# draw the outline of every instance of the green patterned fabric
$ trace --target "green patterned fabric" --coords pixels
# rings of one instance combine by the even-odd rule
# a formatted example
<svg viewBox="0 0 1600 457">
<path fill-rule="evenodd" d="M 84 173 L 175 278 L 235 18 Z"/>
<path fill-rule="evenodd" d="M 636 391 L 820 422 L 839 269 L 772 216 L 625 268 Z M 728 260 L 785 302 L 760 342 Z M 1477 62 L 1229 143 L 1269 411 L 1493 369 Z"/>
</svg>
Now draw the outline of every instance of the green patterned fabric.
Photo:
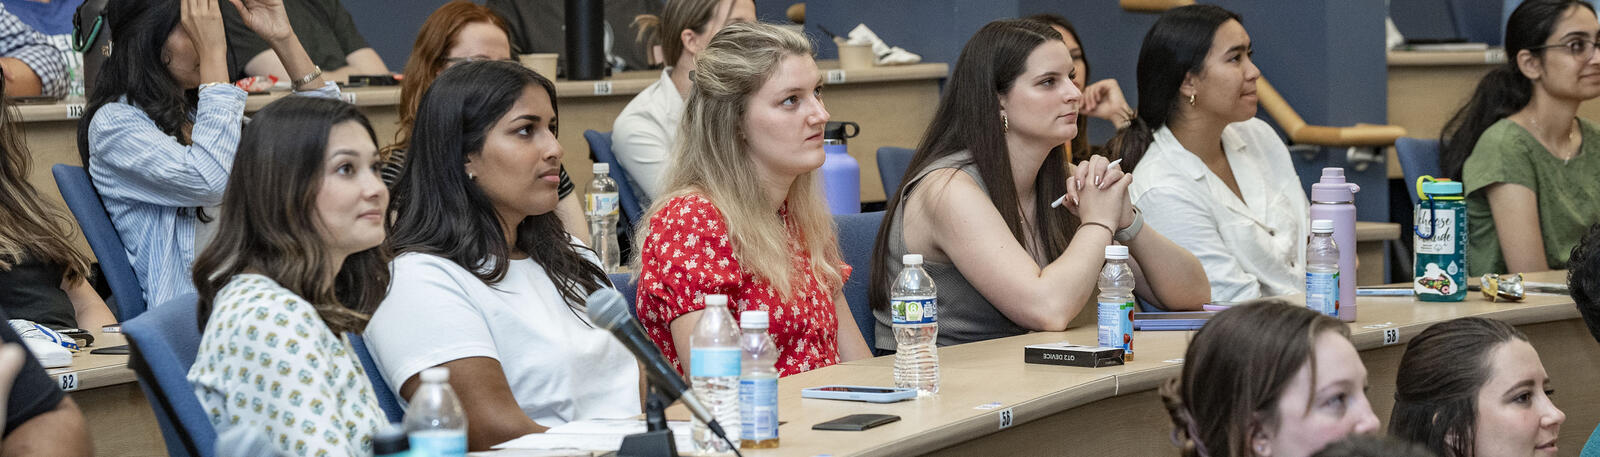
<svg viewBox="0 0 1600 457">
<path fill-rule="evenodd" d="M 217 294 L 212 313 L 204 330 L 197 357 L 187 376 L 219 434 L 234 426 L 259 427 L 285 455 L 308 457 L 372 456 L 371 437 L 386 419 L 362 366 L 346 342 L 332 332 L 309 303 L 263 275 L 243 274 L 234 276 Z"/>
</svg>

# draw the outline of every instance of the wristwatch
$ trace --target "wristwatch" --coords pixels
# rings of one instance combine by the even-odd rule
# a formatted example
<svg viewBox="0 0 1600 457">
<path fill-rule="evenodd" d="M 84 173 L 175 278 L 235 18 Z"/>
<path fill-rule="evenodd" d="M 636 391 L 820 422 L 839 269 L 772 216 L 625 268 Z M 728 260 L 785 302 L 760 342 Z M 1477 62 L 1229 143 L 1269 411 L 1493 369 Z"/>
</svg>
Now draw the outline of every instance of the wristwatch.
<svg viewBox="0 0 1600 457">
<path fill-rule="evenodd" d="M 1113 237 L 1115 241 L 1125 243 L 1136 237 L 1142 229 L 1144 224 L 1141 211 L 1136 206 L 1132 208 L 1135 214 L 1132 222 L 1128 226 L 1116 231 Z"/>
</svg>

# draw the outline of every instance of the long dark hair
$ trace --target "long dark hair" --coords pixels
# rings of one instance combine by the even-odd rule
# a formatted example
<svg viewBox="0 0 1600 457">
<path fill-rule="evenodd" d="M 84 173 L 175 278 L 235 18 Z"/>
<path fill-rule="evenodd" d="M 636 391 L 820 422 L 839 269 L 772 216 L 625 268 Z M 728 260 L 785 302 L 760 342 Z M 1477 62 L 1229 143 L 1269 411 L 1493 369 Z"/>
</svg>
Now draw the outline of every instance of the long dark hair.
<svg viewBox="0 0 1600 457">
<path fill-rule="evenodd" d="M 995 207 L 1005 220 L 1014 238 L 1025 247 L 1028 243 L 1023 213 L 1010 168 L 1011 157 L 1005 139 L 1005 128 L 1001 121 L 998 95 L 1008 93 L 1025 68 L 1028 56 L 1040 45 L 1062 39 L 1059 34 L 1043 23 L 1022 19 L 992 21 L 980 29 L 966 44 L 947 83 L 936 113 L 907 169 L 908 178 L 940 158 L 968 150 Z M 1066 192 L 1066 171 L 1063 147 L 1057 146 L 1048 153 L 1035 178 L 1035 224 L 1046 258 L 1056 258 L 1066 249 L 1077 221 L 1067 211 L 1051 211 L 1048 203 Z M 889 283 L 894 279 L 885 262 L 889 250 L 890 224 L 887 220 L 879 229 L 870 264 L 869 301 L 874 309 L 887 309 Z M 909 180 L 903 180 L 898 190 L 888 199 L 887 214 L 894 215 L 908 191 Z"/>
<path fill-rule="evenodd" d="M 1600 223 L 1591 226 L 1579 242 L 1571 250 L 1567 266 L 1570 295 L 1589 330 L 1596 340 L 1600 342 Z"/>
<path fill-rule="evenodd" d="M 376 145 L 376 137 L 368 120 L 352 105 L 333 99 L 291 96 L 272 103 L 257 113 L 243 131 L 222 206 L 223 211 L 215 239 L 197 256 L 192 274 L 198 296 L 199 324 L 202 330 L 210 316 L 217 292 L 236 274 L 254 271 L 269 277 L 313 305 L 324 322 L 335 332 L 360 331 L 387 291 L 389 277 L 387 249 L 382 245 L 346 256 L 336 275 L 329 275 L 330 261 L 316 213 L 316 199 L 321 185 L 330 128 L 345 122 L 358 122 Z"/>
<path fill-rule="evenodd" d="M 1261 428 L 1274 426 L 1277 420 L 1275 408 L 1278 400 L 1301 367 L 1311 363 L 1315 350 L 1315 341 L 1323 332 L 1334 332 L 1348 338 L 1350 329 L 1338 320 L 1280 299 L 1263 299 L 1235 306 L 1218 314 L 1196 333 L 1186 352 L 1180 378 L 1172 380 L 1161 388 L 1161 394 L 1174 426 L 1172 438 L 1184 456 L 1249 456 L 1250 437 Z M 1314 363 L 1310 368 L 1313 387 L 1317 374 Z"/>
<path fill-rule="evenodd" d="M 170 0 L 118 0 L 108 2 L 104 16 L 111 31 L 111 45 L 114 50 L 104 61 L 94 83 L 94 91 L 90 93 L 85 113 L 78 122 L 77 145 L 83 165 L 87 168 L 89 163 L 88 131 L 94 117 L 100 108 L 126 95 L 128 103 L 141 109 L 162 132 L 177 138 L 180 143 L 189 143 L 183 128 L 189 123 L 188 111 L 196 102 L 195 92 L 182 89 L 165 65 L 164 47 L 172 30 L 179 25 L 180 11 L 178 2 Z"/>
<path fill-rule="evenodd" d="M 1409 342 L 1401 359 L 1396 378 L 1395 402 L 1389 422 L 1389 435 L 1421 444 L 1444 457 L 1472 457 L 1477 393 L 1490 377 L 1489 356 L 1498 345 L 1516 340 L 1528 341 L 1523 333 L 1503 321 L 1474 317 L 1468 317 L 1442 322 L 1428 327 Z"/>
<path fill-rule="evenodd" d="M 27 148 L 21 130 L 13 121 L 18 115 L 7 99 L 0 99 L 0 272 L 7 271 L 31 258 L 47 265 L 62 266 L 65 281 L 71 284 L 87 279 L 90 273 L 88 258 L 71 245 L 75 226 L 61 208 L 44 200 L 28 178 L 32 170 L 32 154 Z M 5 90 L 4 78 L 0 78 L 0 94 Z"/>
<path fill-rule="evenodd" d="M 1091 82 L 1091 66 L 1087 56 L 1088 52 L 1086 46 L 1070 21 L 1060 15 L 1044 13 L 1029 16 L 1025 19 L 1037 21 L 1050 26 L 1059 27 L 1067 32 L 1079 46 L 1084 67 L 1083 75 L 1086 85 Z M 1069 143 L 1071 147 L 1071 161 L 1075 163 L 1087 160 L 1093 155 L 1088 138 L 1088 116 L 1081 116 L 1077 118 L 1077 134 Z M 1079 87 L 1080 91 L 1087 87 Z"/>
<path fill-rule="evenodd" d="M 1153 141 L 1155 131 L 1168 123 L 1177 111 L 1180 102 L 1179 91 L 1186 76 L 1202 72 L 1216 31 L 1229 20 L 1242 22 L 1238 14 L 1214 5 L 1195 4 L 1168 10 L 1161 15 L 1144 37 L 1137 64 L 1137 81 L 1138 97 L 1136 118 L 1108 142 L 1107 148 L 1122 158 L 1124 167 L 1132 172 Z"/>
<path fill-rule="evenodd" d="M 404 170 L 394 186 L 390 238 L 396 253 L 417 252 L 447 258 L 492 286 L 505 277 L 512 248 L 527 255 L 544 268 L 569 306 L 578 311 L 589 293 L 609 284 L 604 271 L 581 254 L 582 245 L 573 244 L 554 211 L 526 218 L 516 224 L 515 246 L 508 246 L 493 203 L 478 185 L 468 178 L 463 165 L 470 157 L 481 153 L 491 127 L 511 109 L 526 88 L 536 87 L 546 91 L 555 112 L 557 100 L 554 86 L 548 79 L 514 62 L 484 61 L 465 63 L 445 70 L 423 96 L 416 113 Z"/>
<path fill-rule="evenodd" d="M 1523 109 L 1531 101 L 1533 82 L 1522 73 L 1518 65 L 1518 55 L 1525 50 L 1539 57 L 1544 49 L 1535 49 L 1550 37 L 1556 24 L 1564 13 L 1575 7 L 1587 8 L 1593 13 L 1594 7 L 1583 0 L 1525 0 L 1513 11 L 1507 22 L 1504 46 L 1507 62 L 1493 69 L 1481 79 L 1470 99 L 1454 114 L 1441 132 L 1440 166 L 1443 175 L 1459 182 L 1463 177 L 1463 167 L 1483 132 L 1496 122 Z"/>
</svg>

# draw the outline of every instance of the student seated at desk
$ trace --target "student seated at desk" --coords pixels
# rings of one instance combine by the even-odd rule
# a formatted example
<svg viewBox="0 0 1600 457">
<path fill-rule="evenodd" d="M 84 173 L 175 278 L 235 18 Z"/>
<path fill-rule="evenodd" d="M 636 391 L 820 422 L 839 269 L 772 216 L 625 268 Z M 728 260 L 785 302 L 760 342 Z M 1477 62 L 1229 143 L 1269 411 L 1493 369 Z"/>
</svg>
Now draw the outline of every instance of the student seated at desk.
<svg viewBox="0 0 1600 457">
<path fill-rule="evenodd" d="M 467 62 L 444 71 L 420 101 L 407 165 L 394 189 L 391 243 L 398 256 L 391 263 L 393 286 L 364 333 L 382 373 L 401 398 L 408 398 L 420 386 L 420 373 L 429 367 L 446 366 L 468 419 L 468 447 L 474 451 L 567 422 L 586 419 L 631 417 L 641 412 L 640 371 L 631 353 L 609 333 L 590 323 L 583 308 L 588 294 L 610 284 L 592 251 L 563 230 L 556 215 L 558 170 L 564 152 L 556 138 L 559 120 L 553 83 L 512 61 Z"/>
<path fill-rule="evenodd" d="M 565 8 L 563 0 L 486 0 L 483 4 L 505 20 L 511 33 L 511 41 L 521 54 L 544 53 L 557 53 L 562 55 L 561 59 L 565 61 Z M 603 0 L 604 20 L 604 37 L 606 60 L 613 74 L 623 71 L 648 69 L 652 63 L 650 47 L 646 44 L 624 38 L 628 26 L 638 15 L 659 12 L 663 3 L 659 0 Z M 545 75 L 553 79 L 557 75 Z"/>
<path fill-rule="evenodd" d="M 75 8 L 78 2 L 60 2 L 73 6 L 62 6 L 23 0 L 7 0 L 0 8 L 0 70 L 9 81 L 4 92 L 4 96 L 38 96 L 62 97 L 69 92 L 69 62 L 63 56 L 70 51 L 70 45 L 60 50 L 51 42 L 63 39 L 41 34 L 38 27 L 27 23 L 42 24 L 35 15 L 46 9 Z M 65 15 L 66 35 L 71 36 L 70 13 Z M 77 67 L 82 68 L 80 56 Z M 23 20 L 23 14 L 30 20 Z"/>
<path fill-rule="evenodd" d="M 1085 161 L 1097 152 L 1103 155 L 1107 152 L 1098 146 L 1091 146 L 1088 137 L 1088 118 L 1093 117 L 1103 119 L 1112 123 L 1120 130 L 1130 124 L 1135 116 L 1127 102 L 1118 82 L 1114 79 L 1105 79 L 1089 84 L 1090 66 L 1076 29 L 1066 18 L 1053 14 L 1036 14 L 1028 18 L 1048 25 L 1061 35 L 1073 59 L 1073 72 L 1072 81 L 1082 94 L 1082 100 L 1077 121 L 1078 133 L 1069 144 L 1073 163 Z"/>
<path fill-rule="evenodd" d="M 1538 355 L 1523 333 L 1504 321 L 1474 317 L 1467 317 L 1434 324 L 1412 338 L 1402 356 L 1396 377 L 1395 401 L 1389 422 L 1389 434 L 1426 446 L 1443 457 L 1558 456 L 1556 442 L 1560 426 L 1567 416 L 1553 404 L 1551 397 L 1555 391 Z"/>
<path fill-rule="evenodd" d="M 481 60 L 498 60 L 515 61 L 507 36 L 506 26 L 502 19 L 487 8 L 466 0 L 456 0 L 442 6 L 429 16 L 419 31 L 411 54 L 404 70 L 398 109 L 400 125 L 396 132 L 396 142 L 383 150 L 386 156 L 383 172 L 384 179 L 392 188 L 403 167 L 419 102 L 434 80 L 447 68 L 462 63 Z M 579 197 L 573 195 L 574 186 L 563 166 L 559 173 L 559 202 L 556 211 L 567 231 L 586 243 L 590 242 L 590 232 Z M 555 75 L 543 75 L 551 79 Z"/>
<path fill-rule="evenodd" d="M 189 273 L 197 246 L 203 247 L 213 229 L 211 215 L 201 208 L 221 203 L 239 139 L 247 93 L 228 82 L 223 20 L 216 0 L 118 0 L 108 3 L 106 16 L 116 51 L 110 55 L 97 75 L 96 89 L 78 126 L 78 146 L 81 158 L 126 249 L 149 306 L 157 306 L 194 289 Z M 243 0 L 248 24 L 271 41 L 298 79 L 294 87 L 310 95 L 338 98 L 337 85 L 324 82 L 290 28 L 282 5 L 268 0 Z"/>
<path fill-rule="evenodd" d="M 33 355 L 23 347 L 22 338 L 8 325 L 0 325 L 0 409 L 3 413 L 0 423 L 4 435 L 0 437 L 0 457 L 48 457 L 89 456 L 94 454 L 84 417 L 71 397 L 63 393 L 53 377 L 49 376 Z M 0 324 L 9 319 L 0 311 Z"/>
<path fill-rule="evenodd" d="M 1199 259 L 1210 281 L 1211 301 L 1231 302 L 1303 292 L 1309 204 L 1284 143 L 1264 121 L 1254 118 L 1259 103 L 1255 92 L 1260 73 L 1251 60 L 1252 43 L 1237 14 L 1213 5 L 1193 5 L 1166 10 L 1146 34 L 1137 64 L 1138 117 L 1107 146 L 1125 159 L 1122 165 L 1140 177 L 1129 187 L 1135 204 L 1144 211 L 1146 221 Z"/>
<path fill-rule="evenodd" d="M 9 100 L 0 100 L 0 196 L 0 253 L 0 308 L 14 318 L 25 319 L 58 329 L 81 327 L 93 330 L 116 322 L 116 318 L 89 282 L 89 259 L 71 245 L 74 225 L 63 211 L 43 199 L 27 178 L 32 166 L 32 154 L 24 145 L 18 126 L 12 122 Z M 0 93 L 8 85 L 0 78 Z"/>
<path fill-rule="evenodd" d="M 673 161 L 675 142 L 681 130 L 679 126 L 684 114 L 685 102 L 691 91 L 691 74 L 696 68 L 697 56 L 703 52 L 712 38 L 727 24 L 755 21 L 755 8 L 753 0 L 670 0 L 663 6 L 661 16 L 640 15 L 635 23 L 640 29 L 640 39 L 653 35 L 649 42 L 660 47 L 666 66 L 658 80 L 645 88 L 629 102 L 613 123 L 612 147 L 617 159 L 626 171 L 640 201 L 648 202 L 668 192 L 666 175 Z"/>
<path fill-rule="evenodd" d="M 1600 96 L 1600 79 L 1591 74 L 1600 70 L 1600 58 L 1595 51 L 1600 31 L 1593 5 L 1581 0 L 1527 0 L 1514 10 L 1506 27 L 1505 47 L 1508 63 L 1495 68 L 1481 80 L 1471 99 L 1451 118 L 1442 135 L 1440 166 L 1446 176 L 1463 182 L 1467 198 L 1468 236 L 1467 263 L 1470 274 L 1531 272 L 1565 268 L 1568 255 L 1588 226 L 1600 221 L 1600 178 L 1600 126 L 1575 114 L 1582 103 Z"/>
<path fill-rule="evenodd" d="M 1032 331 L 1061 331 L 1091 302 L 1106 246 L 1117 240 L 1130 246 L 1138 296 L 1171 309 L 1198 309 L 1209 297 L 1205 275 L 1195 258 L 1143 223 L 1129 202 L 1126 190 L 1131 178 L 1100 155 L 1078 165 L 1075 176 L 1068 173 L 1062 145 L 1079 134 L 1076 121 L 1081 95 L 1072 83 L 1072 59 L 1060 35 L 1044 24 L 1030 20 L 1004 20 L 988 23 L 969 40 L 955 66 L 933 120 L 909 166 L 907 177 L 891 198 L 872 256 L 869 295 L 877 321 L 876 348 L 896 349 L 888 311 L 888 289 L 901 270 L 903 254 L 921 254 L 939 290 L 939 345 L 950 345 L 1016 335 Z M 1052 201 L 1069 192 L 1063 208 L 1051 208 Z"/>
<path fill-rule="evenodd" d="M 283 455 L 371 456 L 373 435 L 387 420 L 360 361 L 340 335 L 347 331 L 360 331 L 387 288 L 386 252 L 382 247 L 388 192 L 378 175 L 377 145 L 371 125 L 355 107 L 338 100 L 292 97 L 274 102 L 256 114 L 244 131 L 225 199 L 218 236 L 197 258 L 194 269 L 202 341 L 187 376 L 219 435 L 233 427 L 258 427 Z"/>
<path fill-rule="evenodd" d="M 1568 281 L 1571 298 L 1575 301 L 1578 310 L 1594 338 L 1600 343 L 1600 223 L 1590 227 L 1588 232 L 1580 242 L 1571 252 L 1568 265 L 1569 275 Z M 1597 427 L 1589 439 L 1582 452 L 1582 457 L 1600 457 L 1600 427 Z"/>
<path fill-rule="evenodd" d="M 831 217 L 824 202 L 817 173 L 823 162 L 822 133 L 829 116 L 821 97 L 821 81 L 809 41 L 797 33 L 769 24 L 741 23 L 725 27 L 701 52 L 672 166 L 668 169 L 664 194 L 651 207 L 637 234 L 638 314 L 651 339 L 683 373 L 690 373 L 689 340 L 704 312 L 706 294 L 727 294 L 734 319 L 746 310 L 767 310 L 771 317 L 771 334 L 779 352 L 779 376 L 791 375 L 871 355 L 842 294 L 842 285 L 850 273 L 841 255 Z"/>
<path fill-rule="evenodd" d="M 300 41 L 312 62 L 320 68 L 325 68 L 324 78 L 330 81 L 344 82 L 354 75 L 389 75 L 390 71 L 377 52 L 370 47 L 360 33 L 350 14 L 338 0 L 279 0 L 288 13 L 288 23 L 304 41 Z M 234 67 L 230 69 L 230 76 L 235 79 L 251 76 L 275 75 L 280 81 L 291 81 L 304 75 L 287 66 L 287 59 L 277 53 L 278 45 L 257 30 L 229 4 L 224 4 L 222 8 L 227 37 L 227 52 Z"/>
<path fill-rule="evenodd" d="M 1160 392 L 1174 427 L 1172 438 L 1184 456 L 1281 457 L 1307 457 L 1345 436 L 1372 433 L 1380 425 L 1366 397 L 1367 371 L 1349 337 L 1349 328 L 1336 319 L 1280 299 L 1264 299 L 1238 305 L 1219 313 L 1195 334 L 1186 351 L 1181 376 L 1165 384 Z"/>
</svg>

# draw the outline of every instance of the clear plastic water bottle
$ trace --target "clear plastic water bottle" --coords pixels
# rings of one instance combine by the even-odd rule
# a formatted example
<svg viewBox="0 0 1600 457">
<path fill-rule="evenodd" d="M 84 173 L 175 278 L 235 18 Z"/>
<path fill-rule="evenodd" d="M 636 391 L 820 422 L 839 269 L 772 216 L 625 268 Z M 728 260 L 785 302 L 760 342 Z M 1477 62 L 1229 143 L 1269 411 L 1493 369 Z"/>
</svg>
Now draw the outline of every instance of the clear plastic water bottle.
<svg viewBox="0 0 1600 457">
<path fill-rule="evenodd" d="M 620 210 L 618 188 L 614 180 L 609 177 L 609 163 L 593 163 L 593 177 L 585 197 L 585 212 L 591 235 L 591 246 L 599 257 L 603 269 L 609 273 L 617 271 L 620 264 L 620 254 L 616 231 Z"/>
<path fill-rule="evenodd" d="M 761 449 L 778 447 L 778 422 L 777 387 L 778 373 L 775 366 L 778 358 L 778 350 L 768 331 L 770 318 L 765 310 L 748 310 L 741 313 L 740 321 L 742 354 L 739 394 L 741 425 L 740 431 L 741 449 Z"/>
<path fill-rule="evenodd" d="M 1340 287 L 1340 255 L 1339 248 L 1333 236 L 1334 230 L 1334 221 L 1319 219 L 1312 221 L 1312 236 L 1307 246 L 1306 305 L 1309 309 L 1333 317 L 1339 317 Z"/>
<path fill-rule="evenodd" d="M 464 457 L 467 450 L 467 420 L 458 398 L 449 384 L 449 369 L 443 366 L 425 369 L 420 375 L 422 383 L 409 400 L 404 420 L 404 428 L 409 440 L 413 457 Z"/>
<path fill-rule="evenodd" d="M 395 424 L 387 424 L 380 427 L 373 437 L 372 442 L 375 457 L 409 457 L 413 456 L 410 450 L 409 438 L 403 430 Z"/>
<path fill-rule="evenodd" d="M 939 391 L 939 368 L 937 352 L 937 289 L 931 277 L 922 267 L 923 260 L 921 254 L 905 254 L 902 260 L 903 268 L 890 290 L 890 310 L 893 330 L 897 344 L 894 368 L 896 387 L 917 389 L 919 397 L 935 394 Z"/>
<path fill-rule="evenodd" d="M 1098 280 L 1099 295 L 1097 299 L 1098 346 L 1124 349 L 1124 361 L 1134 360 L 1132 315 L 1136 309 L 1133 293 L 1135 281 L 1132 271 L 1126 261 L 1129 257 L 1128 246 L 1110 245 L 1104 249 L 1105 262 Z"/>
<path fill-rule="evenodd" d="M 690 339 L 691 353 L 690 361 L 691 381 L 694 393 L 722 427 L 730 440 L 739 439 L 741 431 L 739 388 L 743 351 L 740 345 L 740 333 L 728 308 L 728 296 L 719 294 L 705 295 L 705 308 Z M 705 424 L 695 420 L 692 424 L 692 435 L 697 452 L 722 454 L 732 452 L 730 445 L 719 438 Z"/>
</svg>

